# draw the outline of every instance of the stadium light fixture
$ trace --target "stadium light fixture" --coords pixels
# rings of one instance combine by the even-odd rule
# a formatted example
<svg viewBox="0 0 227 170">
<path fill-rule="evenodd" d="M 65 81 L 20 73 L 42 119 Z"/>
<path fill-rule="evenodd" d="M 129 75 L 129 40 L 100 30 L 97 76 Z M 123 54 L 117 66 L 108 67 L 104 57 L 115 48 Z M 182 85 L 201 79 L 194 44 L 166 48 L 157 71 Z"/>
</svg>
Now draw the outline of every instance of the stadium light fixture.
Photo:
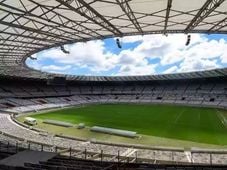
<svg viewBox="0 0 227 170">
<path fill-rule="evenodd" d="M 61 51 L 66 54 L 67 54 L 71 53 L 65 49 L 64 46 L 60 46 Z"/>
<path fill-rule="evenodd" d="M 35 57 L 30 56 L 28 57 L 32 60 L 37 60 L 37 58 Z"/>
<path fill-rule="evenodd" d="M 184 45 L 188 46 L 190 43 L 191 39 L 191 35 L 188 35 L 187 38 L 186 44 Z"/>
<path fill-rule="evenodd" d="M 120 42 L 119 38 L 116 39 L 116 43 L 118 47 L 118 48 L 122 48 L 122 46 Z"/>
</svg>

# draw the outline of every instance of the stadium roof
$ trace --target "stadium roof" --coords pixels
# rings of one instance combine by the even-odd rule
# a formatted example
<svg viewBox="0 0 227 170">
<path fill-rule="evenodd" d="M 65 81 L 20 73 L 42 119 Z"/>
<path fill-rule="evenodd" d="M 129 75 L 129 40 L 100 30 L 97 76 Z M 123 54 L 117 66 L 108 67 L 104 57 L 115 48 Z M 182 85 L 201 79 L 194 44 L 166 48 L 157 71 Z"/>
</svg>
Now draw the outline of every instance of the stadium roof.
<svg viewBox="0 0 227 170">
<path fill-rule="evenodd" d="M 180 33 L 205 33 L 212 34 L 214 33 L 227 34 L 227 0 L 130 0 L 0 0 L 0 75 L 40 78 L 46 78 L 54 76 L 60 76 L 31 69 L 26 66 L 25 62 L 26 58 L 37 52 L 54 47 L 77 42 L 83 42 L 96 39 L 104 39 L 110 37 L 119 37 L 129 35 L 159 34 Z M 215 70 L 201 72 L 174 74 L 162 75 L 140 76 L 108 77 L 104 76 L 65 76 L 71 80 L 98 81 L 110 81 L 115 80 L 117 81 L 148 80 L 178 79 L 191 78 L 208 77 L 223 76 L 227 75 L 227 69 L 219 69 Z"/>
</svg>

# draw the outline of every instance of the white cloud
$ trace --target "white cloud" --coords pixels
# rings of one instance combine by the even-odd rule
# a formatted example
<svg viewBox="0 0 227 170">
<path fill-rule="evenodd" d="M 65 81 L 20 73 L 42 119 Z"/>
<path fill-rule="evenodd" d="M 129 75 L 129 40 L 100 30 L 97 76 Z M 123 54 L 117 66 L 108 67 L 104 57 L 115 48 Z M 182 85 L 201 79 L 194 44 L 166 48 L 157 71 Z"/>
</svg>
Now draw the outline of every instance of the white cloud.
<svg viewBox="0 0 227 170">
<path fill-rule="evenodd" d="M 121 41 L 123 43 L 132 43 L 136 42 L 141 41 L 143 40 L 143 36 L 139 35 L 135 36 L 127 36 L 122 38 Z"/>
<path fill-rule="evenodd" d="M 227 53 L 224 53 L 220 58 L 222 63 L 225 63 L 226 65 L 227 61 Z"/>
<path fill-rule="evenodd" d="M 173 64 L 177 62 L 182 61 L 184 58 L 182 54 L 182 51 L 178 50 L 174 51 L 173 51 L 167 54 L 162 58 L 161 63 L 163 65 L 168 65 Z"/>
<path fill-rule="evenodd" d="M 93 71 L 103 71 L 108 70 L 114 67 L 115 62 L 116 63 L 115 59 L 115 55 L 109 52 L 104 52 L 104 42 L 103 42 L 99 40 L 97 41 L 90 41 L 86 43 L 77 43 L 69 47 L 70 51 L 70 54 L 65 54 L 59 49 L 52 49 L 45 52 L 45 54 L 42 54 L 40 58 L 41 60 L 50 59 L 54 60 L 56 62 L 63 64 L 70 64 L 79 67 L 88 68 L 92 70 Z"/>
<path fill-rule="evenodd" d="M 188 59 L 186 59 L 180 64 L 180 68 L 178 72 L 183 72 L 196 71 L 207 70 L 214 69 L 220 67 L 217 63 L 217 60 L 200 59 L 186 58 Z"/>
<path fill-rule="evenodd" d="M 116 75 L 148 75 L 153 74 L 155 73 L 155 69 L 156 65 L 148 65 L 148 64 L 143 66 L 127 65 L 123 65 L 119 71 Z"/>
<path fill-rule="evenodd" d="M 178 68 L 177 66 L 173 66 L 169 68 L 162 73 L 167 74 L 168 74 L 172 73 L 177 72 Z"/>
<path fill-rule="evenodd" d="M 51 65 L 47 65 L 49 66 L 43 66 L 42 65 L 41 70 L 48 71 L 64 71 L 69 69 L 73 66 L 69 65 L 61 66 Z"/>
<path fill-rule="evenodd" d="M 47 71 L 59 71 L 68 73 L 71 68 L 80 68 L 87 69 L 89 73 L 87 74 L 95 74 L 109 71 L 110 70 L 115 70 L 115 73 L 109 73 L 112 75 L 138 75 L 157 74 L 158 67 L 168 66 L 172 66 L 162 73 L 186 72 L 199 70 L 210 69 L 221 67 L 220 62 L 218 65 L 218 59 L 220 59 L 221 63 L 227 63 L 227 41 L 223 39 L 217 40 L 209 40 L 205 35 L 193 34 L 191 36 L 191 42 L 189 46 L 184 46 L 188 36 L 181 34 L 171 34 L 167 36 L 160 35 L 129 36 L 121 39 L 123 46 L 127 43 L 131 44 L 139 41 L 139 45 L 132 49 L 124 49 L 118 54 L 116 54 L 112 51 L 107 51 L 106 44 L 102 40 L 91 41 L 84 43 L 77 43 L 73 45 L 69 45 L 66 47 L 70 50 L 70 54 L 65 54 L 58 48 L 45 51 L 35 55 L 38 59 L 38 63 L 30 62 L 30 66 Z M 48 67 L 45 63 L 46 60 L 52 60 L 52 63 Z M 59 65 L 66 65 L 60 68 Z M 112 46 L 116 46 L 115 42 Z M 154 60 L 157 62 L 152 63 Z"/>
</svg>

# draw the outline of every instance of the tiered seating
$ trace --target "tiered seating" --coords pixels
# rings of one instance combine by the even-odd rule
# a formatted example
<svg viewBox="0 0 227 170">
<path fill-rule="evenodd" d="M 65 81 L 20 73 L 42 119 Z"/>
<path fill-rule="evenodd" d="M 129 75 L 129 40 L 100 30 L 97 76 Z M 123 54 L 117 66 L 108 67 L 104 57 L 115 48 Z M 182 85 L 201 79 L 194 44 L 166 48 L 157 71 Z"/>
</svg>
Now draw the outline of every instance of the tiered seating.
<svg viewBox="0 0 227 170">
<path fill-rule="evenodd" d="M 15 148 L 15 146 L 12 146 L 9 142 L 5 141 L 0 141 L 0 160 L 1 160 L 10 156 L 14 154 L 18 151 L 19 151 L 19 148 Z"/>
<path fill-rule="evenodd" d="M 12 94 L 11 91 L 0 88 L 0 97 L 9 97 L 14 95 Z"/>
<path fill-rule="evenodd" d="M 6 85 L 8 86 L 4 86 L 4 90 L 8 92 L 9 92 L 13 93 L 9 96 L 17 97 L 18 96 L 22 97 L 30 95 L 29 94 L 21 88 L 15 85 Z"/>
<path fill-rule="evenodd" d="M 1 84 L 0 91 L 0 105 L 1 109 L 7 109 L 7 111 L 13 111 L 19 112 L 34 111 L 44 109 L 73 105 L 91 103 L 108 103 L 118 102 L 147 103 L 158 103 L 179 104 L 203 106 L 214 107 L 227 107 L 227 83 L 221 80 L 213 81 L 203 81 L 179 81 L 179 83 L 174 81 L 170 82 L 159 82 L 147 83 L 134 82 L 133 84 L 121 83 L 96 84 L 88 83 L 90 84 L 77 84 L 75 85 L 71 84 L 64 86 L 50 86 L 42 82 L 37 83 L 32 82 L 26 83 L 16 83 L 12 82 L 8 84 Z"/>
<path fill-rule="evenodd" d="M 92 88 L 93 94 L 102 94 L 103 88 L 102 86 L 97 86 L 99 87 Z"/>
<path fill-rule="evenodd" d="M 40 87 L 40 88 L 44 93 L 46 96 L 58 96 L 58 93 L 50 86 L 42 86 L 44 87 Z"/>
<path fill-rule="evenodd" d="M 117 157 L 118 161 L 115 162 L 111 161 L 109 162 L 101 160 L 102 161 L 97 161 L 84 159 L 80 159 L 67 156 L 61 156 L 59 155 L 55 156 L 50 156 L 53 158 L 48 158 L 44 160 L 35 161 L 33 160 L 22 161 L 22 163 L 18 163 L 17 160 L 11 160 L 11 161 L 18 166 L 7 164 L 3 161 L 1 165 L 1 160 L 0 163 L 0 169 L 3 170 L 116 170 L 114 169 L 123 170 L 175 170 L 173 169 L 182 170 L 192 170 L 196 169 L 211 170 L 215 169 L 216 170 L 225 170 L 227 166 L 219 165 L 212 165 L 212 166 L 201 164 L 194 163 L 192 164 L 186 164 L 172 163 L 164 161 L 154 161 L 149 164 L 150 163 L 142 163 L 137 159 L 132 162 L 129 161 L 132 159 L 124 160 L 124 161 L 118 158 Z M 7 155 L 3 153 L 5 152 L 0 151 L 0 155 L 3 155 L 3 157 L 13 156 L 10 154 Z M 38 152 L 43 154 L 44 156 L 49 155 L 49 153 L 45 152 Z M 15 155 L 16 156 L 19 154 Z"/>
<path fill-rule="evenodd" d="M 39 88 L 38 88 L 35 86 L 30 86 L 26 85 L 22 87 L 27 93 L 34 97 L 44 96 L 45 95 L 43 91 Z"/>
<path fill-rule="evenodd" d="M 92 94 L 91 91 L 91 87 L 89 86 L 85 86 L 81 87 L 81 94 L 86 94 L 84 95 L 88 94 Z"/>
<path fill-rule="evenodd" d="M 67 89 L 65 88 L 67 87 L 61 86 L 56 86 L 55 88 L 54 86 L 54 90 L 58 93 L 59 96 L 70 95 L 70 91 Z"/>
<path fill-rule="evenodd" d="M 62 156 L 58 156 L 56 157 L 51 159 L 45 162 L 40 162 L 39 164 L 35 164 L 27 163 L 26 162 L 25 167 L 39 168 L 48 169 L 60 169 L 60 168 L 64 169 L 79 170 L 83 170 L 81 169 L 88 170 L 101 170 L 105 168 L 106 168 L 111 165 L 111 163 L 103 162 L 90 161 L 86 160 L 71 158 Z M 114 165 L 111 169 L 116 168 L 116 165 Z"/>
<path fill-rule="evenodd" d="M 20 106 L 25 106 L 32 105 L 36 104 L 31 100 L 22 99 L 16 98 L 11 98 L 7 99 L 7 100 Z"/>
<path fill-rule="evenodd" d="M 81 94 L 80 87 L 69 86 L 71 87 L 69 87 L 70 90 L 72 95 L 77 95 Z"/>
</svg>

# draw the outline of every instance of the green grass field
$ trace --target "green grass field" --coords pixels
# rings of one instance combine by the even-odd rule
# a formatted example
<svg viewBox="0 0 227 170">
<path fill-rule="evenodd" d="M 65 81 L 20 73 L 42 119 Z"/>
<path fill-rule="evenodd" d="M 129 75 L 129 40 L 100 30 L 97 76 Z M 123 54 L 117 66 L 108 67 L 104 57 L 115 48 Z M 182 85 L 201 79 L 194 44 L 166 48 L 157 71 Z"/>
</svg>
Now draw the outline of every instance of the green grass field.
<svg viewBox="0 0 227 170">
<path fill-rule="evenodd" d="M 227 145 L 227 129 L 224 119 L 227 119 L 227 111 L 208 108 L 201 108 L 181 106 L 165 105 L 149 105 L 143 104 L 139 105 L 125 104 L 103 104 L 99 105 L 90 105 L 79 108 L 72 108 L 48 112 L 47 113 L 37 114 L 31 116 L 38 120 L 49 119 L 58 120 L 72 123 L 74 124 L 83 123 L 87 126 L 101 126 L 135 131 L 142 135 L 161 137 L 186 141 L 218 145 Z"/>
</svg>

